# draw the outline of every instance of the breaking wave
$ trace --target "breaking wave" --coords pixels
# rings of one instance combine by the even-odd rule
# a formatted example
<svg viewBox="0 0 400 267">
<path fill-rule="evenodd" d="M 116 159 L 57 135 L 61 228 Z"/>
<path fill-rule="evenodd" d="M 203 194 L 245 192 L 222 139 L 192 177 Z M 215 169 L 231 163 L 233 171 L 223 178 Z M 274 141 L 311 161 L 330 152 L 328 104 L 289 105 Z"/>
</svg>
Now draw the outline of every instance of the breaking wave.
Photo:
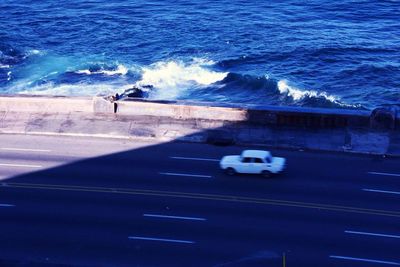
<svg viewBox="0 0 400 267">
<path fill-rule="evenodd" d="M 330 101 L 334 103 L 338 103 L 338 101 L 336 97 L 327 94 L 327 93 L 323 92 L 319 92 L 311 90 L 301 90 L 295 87 L 291 86 L 289 86 L 287 81 L 285 80 L 281 80 L 277 82 L 277 87 L 280 93 L 292 97 L 294 101 L 299 101 L 305 98 L 306 97 L 323 98 Z"/>
<path fill-rule="evenodd" d="M 179 61 L 158 62 L 148 67 L 143 67 L 141 79 L 135 85 L 152 85 L 156 90 L 150 94 L 150 98 L 165 99 L 175 99 L 180 97 L 185 94 L 186 91 L 192 88 L 205 87 L 222 80 L 227 76 L 228 72 L 219 72 L 213 71 L 205 67 L 205 66 L 213 64 L 213 62 L 198 59 L 194 59 L 191 63 L 186 63 Z"/>
<path fill-rule="evenodd" d="M 121 93 L 133 87 L 150 85 L 152 89 L 149 95 L 150 98 L 155 99 L 172 100 L 184 97 L 185 93 L 191 89 L 202 88 L 208 86 L 225 78 L 227 73 L 214 71 L 209 68 L 215 63 L 207 59 L 195 58 L 188 62 L 169 60 L 171 61 L 162 61 L 146 66 L 139 67 L 134 65 L 101 63 L 88 63 L 76 61 L 70 59 L 41 54 L 41 58 L 36 63 L 41 65 L 40 71 L 32 71 L 33 67 L 19 69 L 20 75 L 24 77 L 12 83 L 6 91 L 9 93 L 61 95 L 88 96 Z"/>
<path fill-rule="evenodd" d="M 313 102 L 314 106 L 319 106 L 321 107 L 330 105 L 333 106 L 351 108 L 361 108 L 361 105 L 352 105 L 341 102 L 337 96 L 330 95 L 325 92 L 319 92 L 312 90 L 302 90 L 288 84 L 288 81 L 284 80 L 280 80 L 277 84 L 277 88 L 281 94 L 286 95 L 290 97 L 296 102 L 303 103 L 304 104 L 308 103 Z"/>
<path fill-rule="evenodd" d="M 337 96 L 331 95 L 326 92 L 320 92 L 313 90 L 307 90 L 298 88 L 290 84 L 290 82 L 284 79 L 278 80 L 265 76 L 261 77 L 249 75 L 243 75 L 235 73 L 229 73 L 225 79 L 218 83 L 223 86 L 216 91 L 212 91 L 214 95 L 223 94 L 227 96 L 224 101 L 230 102 L 243 103 L 243 99 L 247 100 L 251 103 L 259 104 L 286 105 L 322 107 L 347 108 L 363 108 L 359 105 L 351 105 L 344 102 Z"/>
</svg>

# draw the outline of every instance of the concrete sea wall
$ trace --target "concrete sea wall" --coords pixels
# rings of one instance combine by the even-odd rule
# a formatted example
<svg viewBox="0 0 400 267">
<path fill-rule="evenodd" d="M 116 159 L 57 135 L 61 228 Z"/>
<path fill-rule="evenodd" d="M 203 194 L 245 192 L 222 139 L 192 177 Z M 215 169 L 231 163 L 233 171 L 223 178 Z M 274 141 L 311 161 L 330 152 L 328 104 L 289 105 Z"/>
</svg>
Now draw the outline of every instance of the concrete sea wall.
<svg viewBox="0 0 400 267">
<path fill-rule="evenodd" d="M 155 139 L 165 141 L 180 140 L 221 144 L 253 144 L 276 147 L 303 149 L 311 149 L 394 155 L 400 155 L 400 115 L 394 110 L 377 109 L 372 112 L 364 111 L 326 109 L 245 105 L 238 106 L 182 101 L 147 101 L 139 99 L 126 99 L 114 102 L 112 98 L 95 97 L 91 98 L 27 96 L 0 96 L 0 133 L 37 134 L 55 134 L 62 135 L 146 139 Z"/>
</svg>

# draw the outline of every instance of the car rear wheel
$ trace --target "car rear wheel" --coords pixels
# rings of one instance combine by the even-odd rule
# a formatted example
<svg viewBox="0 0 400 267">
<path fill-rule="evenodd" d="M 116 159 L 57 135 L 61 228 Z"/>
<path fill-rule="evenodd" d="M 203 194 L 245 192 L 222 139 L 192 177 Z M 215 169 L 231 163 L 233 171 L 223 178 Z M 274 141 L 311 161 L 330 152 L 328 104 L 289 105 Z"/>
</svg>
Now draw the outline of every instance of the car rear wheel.
<svg viewBox="0 0 400 267">
<path fill-rule="evenodd" d="M 266 170 L 263 170 L 265 171 L 261 171 L 263 172 L 261 173 L 263 177 L 268 178 L 270 178 L 272 174 L 270 171 Z"/>
<path fill-rule="evenodd" d="M 225 172 L 226 174 L 231 176 L 236 174 L 236 173 L 235 169 L 234 169 L 230 167 L 226 169 L 225 168 Z"/>
</svg>

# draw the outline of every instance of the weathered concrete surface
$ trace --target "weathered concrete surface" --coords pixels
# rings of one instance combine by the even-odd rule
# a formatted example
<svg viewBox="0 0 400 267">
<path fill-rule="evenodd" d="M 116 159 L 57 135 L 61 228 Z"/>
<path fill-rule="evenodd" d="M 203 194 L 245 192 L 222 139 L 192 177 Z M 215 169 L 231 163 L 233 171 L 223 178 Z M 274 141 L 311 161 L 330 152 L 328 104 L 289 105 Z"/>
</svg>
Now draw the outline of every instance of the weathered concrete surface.
<svg viewBox="0 0 400 267">
<path fill-rule="evenodd" d="M 216 107 L 207 106 L 202 103 L 196 106 L 193 102 L 188 104 L 139 101 L 119 101 L 113 102 L 99 98 L 73 98 L 25 97 L 0 97 L 0 133 L 47 134 L 108 137 L 116 138 L 154 139 L 162 141 L 181 140 L 193 142 L 204 142 L 209 141 L 220 133 L 235 143 L 250 144 L 298 149 L 321 150 L 396 155 L 400 155 L 400 132 L 398 128 L 392 129 L 370 129 L 368 112 L 344 111 L 336 113 L 331 110 L 288 108 L 277 107 L 268 109 L 256 108 L 250 109 L 224 106 Z"/>
<path fill-rule="evenodd" d="M 141 115 L 163 117 L 168 117 L 176 119 L 191 119 L 214 120 L 216 119 L 226 121 L 242 121 L 247 119 L 247 110 L 240 108 L 234 108 L 210 106 L 183 105 L 176 102 L 162 103 L 143 101 L 118 101 L 116 113 L 123 115 L 131 115 L 136 116 Z"/>
<path fill-rule="evenodd" d="M 63 113 L 68 112 L 93 112 L 93 100 L 90 98 L 81 98 L 77 97 L 72 98 L 62 97 L 29 96 L 17 96 L 0 96 L 0 111 L 8 111 L 31 112 L 56 113 L 59 112 Z"/>
</svg>

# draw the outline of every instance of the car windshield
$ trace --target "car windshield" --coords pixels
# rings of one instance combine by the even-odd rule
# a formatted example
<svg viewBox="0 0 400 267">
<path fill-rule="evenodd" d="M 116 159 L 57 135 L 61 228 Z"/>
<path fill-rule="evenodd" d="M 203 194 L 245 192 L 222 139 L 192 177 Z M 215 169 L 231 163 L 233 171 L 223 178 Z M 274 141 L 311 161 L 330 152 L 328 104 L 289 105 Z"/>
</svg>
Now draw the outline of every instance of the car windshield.
<svg viewBox="0 0 400 267">
<path fill-rule="evenodd" d="M 272 156 L 267 156 L 265 159 L 267 163 L 272 163 Z"/>
</svg>

